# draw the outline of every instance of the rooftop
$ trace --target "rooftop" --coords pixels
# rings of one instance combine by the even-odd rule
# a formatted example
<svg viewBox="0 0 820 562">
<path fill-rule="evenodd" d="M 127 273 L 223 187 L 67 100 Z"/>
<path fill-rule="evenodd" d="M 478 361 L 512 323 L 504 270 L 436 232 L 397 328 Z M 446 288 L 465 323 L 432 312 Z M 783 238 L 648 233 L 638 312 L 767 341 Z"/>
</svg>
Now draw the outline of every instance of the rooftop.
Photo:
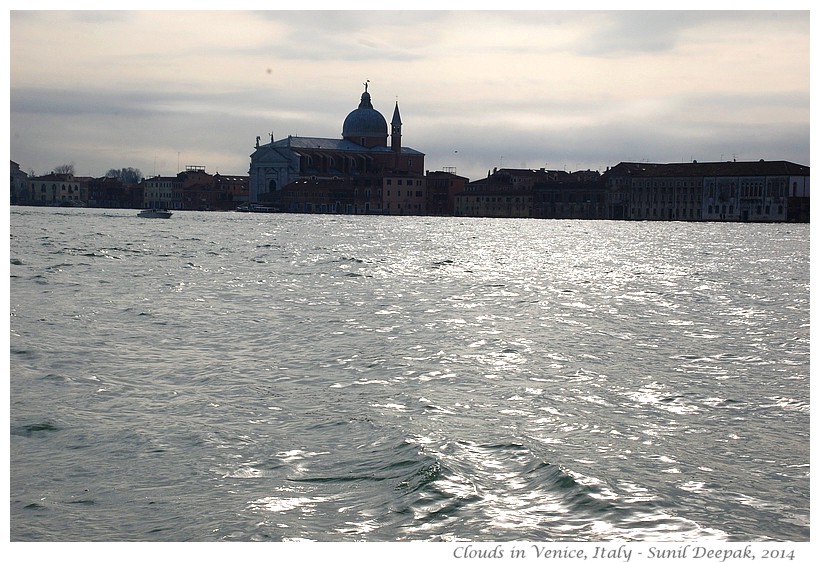
<svg viewBox="0 0 820 562">
<path fill-rule="evenodd" d="M 275 148 L 308 149 L 342 151 L 356 152 L 387 153 L 392 153 L 392 149 L 386 146 L 380 146 L 371 148 L 367 148 L 345 139 L 336 139 L 313 137 L 307 137 L 289 136 L 269 144 Z M 406 147 L 402 147 L 401 154 L 412 154 L 421 155 L 422 153 L 414 149 Z"/>
</svg>

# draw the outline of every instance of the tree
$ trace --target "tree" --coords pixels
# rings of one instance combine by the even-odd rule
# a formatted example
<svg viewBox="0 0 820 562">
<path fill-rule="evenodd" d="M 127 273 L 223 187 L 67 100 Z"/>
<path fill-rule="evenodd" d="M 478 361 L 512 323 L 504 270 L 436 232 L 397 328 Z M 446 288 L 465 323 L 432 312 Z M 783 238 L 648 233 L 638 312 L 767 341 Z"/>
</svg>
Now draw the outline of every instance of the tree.
<svg viewBox="0 0 820 562">
<path fill-rule="evenodd" d="M 128 167 L 129 168 L 115 169 L 111 169 L 106 173 L 106 177 L 118 178 L 123 183 L 135 184 L 140 182 L 143 176 L 139 169 Z"/>
<path fill-rule="evenodd" d="M 69 164 L 63 164 L 55 167 L 53 171 L 54 174 L 63 174 L 74 175 L 75 171 L 75 167 L 73 163 Z"/>
</svg>

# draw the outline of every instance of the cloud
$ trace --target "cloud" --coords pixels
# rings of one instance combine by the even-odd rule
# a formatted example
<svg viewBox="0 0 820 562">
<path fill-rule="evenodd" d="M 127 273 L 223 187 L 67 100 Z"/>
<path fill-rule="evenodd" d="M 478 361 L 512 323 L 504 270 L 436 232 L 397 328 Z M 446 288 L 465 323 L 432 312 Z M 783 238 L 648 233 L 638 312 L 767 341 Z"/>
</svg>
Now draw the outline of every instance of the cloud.
<svg viewBox="0 0 820 562">
<path fill-rule="evenodd" d="M 807 11 L 573 11 L 165 11 L 86 11 L 12 11 L 10 15 L 10 123 L 12 159 L 39 172 L 71 159 L 93 176 L 113 167 L 138 167 L 147 173 L 161 159 L 174 171 L 178 153 L 190 155 L 190 162 L 231 173 L 246 173 L 255 137 L 296 135 L 339 138 L 344 117 L 358 105 L 363 82 L 369 79 L 374 106 L 389 118 L 398 99 L 404 123 L 404 144 L 426 153 L 428 170 L 457 163 L 461 174 L 481 177 L 504 157 L 505 165 L 542 167 L 544 162 L 595 169 L 627 159 L 673 161 L 694 155 L 703 161 L 736 152 L 753 159 L 776 158 L 809 163 L 809 19 Z"/>
</svg>

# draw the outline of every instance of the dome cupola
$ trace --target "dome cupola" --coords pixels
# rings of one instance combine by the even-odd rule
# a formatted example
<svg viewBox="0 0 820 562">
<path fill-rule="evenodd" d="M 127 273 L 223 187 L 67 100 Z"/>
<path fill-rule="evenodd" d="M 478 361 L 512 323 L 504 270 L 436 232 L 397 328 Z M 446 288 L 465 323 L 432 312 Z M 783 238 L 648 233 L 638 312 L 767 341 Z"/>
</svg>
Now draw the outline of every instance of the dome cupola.
<svg viewBox="0 0 820 562">
<path fill-rule="evenodd" d="M 387 146 L 388 129 L 386 120 L 382 114 L 373 108 L 370 95 L 367 90 L 367 81 L 359 106 L 347 116 L 343 124 L 342 135 L 344 139 L 367 147 L 382 146 Z"/>
</svg>

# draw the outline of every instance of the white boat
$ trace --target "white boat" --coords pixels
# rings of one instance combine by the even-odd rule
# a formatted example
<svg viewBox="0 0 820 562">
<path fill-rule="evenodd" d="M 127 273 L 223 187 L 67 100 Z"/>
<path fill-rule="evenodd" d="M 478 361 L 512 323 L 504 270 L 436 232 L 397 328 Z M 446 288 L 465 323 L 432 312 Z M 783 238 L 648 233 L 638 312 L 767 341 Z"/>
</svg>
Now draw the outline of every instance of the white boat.
<svg viewBox="0 0 820 562">
<path fill-rule="evenodd" d="M 237 210 L 235 211 L 242 212 L 273 213 L 278 212 L 278 208 L 273 206 L 269 206 L 253 203 L 248 203 L 250 204 L 241 205 L 235 209 Z"/>
<path fill-rule="evenodd" d="M 146 209 L 139 212 L 137 216 L 144 218 L 170 218 L 173 214 L 171 211 L 163 209 Z"/>
</svg>

